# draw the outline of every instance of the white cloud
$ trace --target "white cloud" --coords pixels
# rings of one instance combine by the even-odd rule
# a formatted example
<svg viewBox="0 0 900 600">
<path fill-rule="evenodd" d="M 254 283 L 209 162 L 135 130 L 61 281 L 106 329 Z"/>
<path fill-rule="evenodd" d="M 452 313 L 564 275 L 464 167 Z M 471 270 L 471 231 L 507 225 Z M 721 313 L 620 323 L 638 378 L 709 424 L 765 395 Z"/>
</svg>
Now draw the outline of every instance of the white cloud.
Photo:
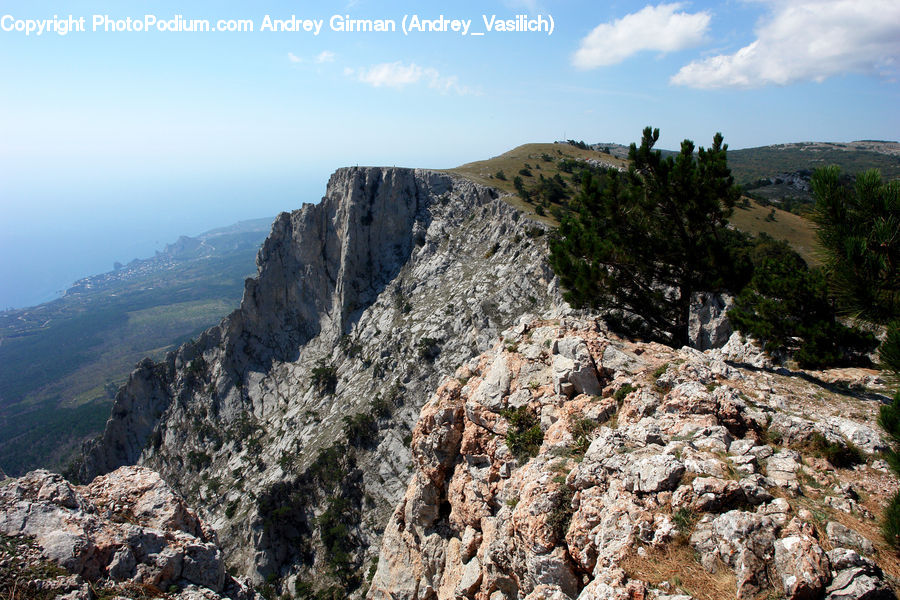
<svg viewBox="0 0 900 600">
<path fill-rule="evenodd" d="M 641 51 L 652 51 L 671 52 L 694 46 L 702 42 L 708 29 L 711 16 L 706 12 L 691 13 L 677 12 L 683 5 L 679 3 L 650 6 L 609 23 L 600 24 L 582 40 L 579 48 L 572 57 L 573 64 L 580 69 L 589 69 L 616 64 Z"/>
<path fill-rule="evenodd" d="M 324 50 L 310 60 L 315 63 L 319 64 L 335 62 L 336 54 L 333 52 L 328 50 Z M 296 55 L 291 52 L 288 53 L 288 58 L 291 63 L 297 64 L 306 62 L 305 59 Z"/>
<path fill-rule="evenodd" d="M 367 69 L 345 69 L 345 75 L 355 76 L 360 81 L 376 87 L 386 87 L 401 88 L 421 82 L 427 83 L 428 87 L 436 90 L 443 94 L 452 93 L 463 95 L 474 93 L 470 89 L 459 84 L 457 76 L 442 76 L 436 69 L 429 67 L 422 67 L 414 63 L 405 64 L 400 61 L 389 63 L 383 63 L 375 65 Z"/>
<path fill-rule="evenodd" d="M 753 88 L 771 84 L 784 85 L 800 81 L 822 81 L 831 76 L 852 72 L 887 75 L 894 71 L 900 56 L 900 3 L 895 0 L 766 0 L 772 13 L 756 27 L 757 39 L 733 54 L 723 54 L 689 63 L 671 78 L 671 83 L 698 88 Z"/>
<path fill-rule="evenodd" d="M 399 61 L 391 63 L 383 63 L 373 66 L 368 69 L 361 69 L 358 74 L 358 79 L 375 87 L 383 87 L 381 86 L 400 88 L 419 81 L 423 77 L 424 70 L 413 62 L 406 66 Z"/>
<path fill-rule="evenodd" d="M 325 63 L 334 62 L 336 56 L 334 52 L 326 50 L 324 50 L 315 57 L 315 62 L 320 64 Z"/>
</svg>

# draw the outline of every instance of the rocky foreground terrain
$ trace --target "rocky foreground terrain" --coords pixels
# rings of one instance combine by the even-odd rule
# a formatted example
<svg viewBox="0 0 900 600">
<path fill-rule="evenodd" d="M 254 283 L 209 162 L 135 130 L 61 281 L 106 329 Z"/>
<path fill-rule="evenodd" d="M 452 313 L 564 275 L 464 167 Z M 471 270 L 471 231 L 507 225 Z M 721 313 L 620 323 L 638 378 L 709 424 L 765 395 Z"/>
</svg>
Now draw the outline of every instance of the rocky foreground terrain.
<svg viewBox="0 0 900 600">
<path fill-rule="evenodd" d="M 492 348 L 448 376 L 423 407 L 411 441 L 414 465 L 405 495 L 388 521 L 366 596 L 372 599 L 651 599 L 662 600 L 771 598 L 894 599 L 900 561 L 879 535 L 877 518 L 897 484 L 879 455 L 887 446 L 874 422 L 879 377 L 860 368 L 808 373 L 778 368 L 735 333 L 724 347 L 703 352 L 621 340 L 591 319 L 527 319 L 505 331 Z M 0 490 L 1 593 L 10 598 L 170 598 L 183 600 L 260 598 L 247 581 L 228 576 L 216 535 L 153 471 L 140 467 L 123 467 L 82 487 L 42 470 L 6 482 Z M 260 589 L 273 598 L 274 587 Z"/>
<path fill-rule="evenodd" d="M 772 369 L 766 358 L 735 334 L 722 349 L 705 352 L 618 340 L 589 319 L 528 322 L 505 332 L 493 350 L 459 368 L 425 405 L 411 440 L 416 468 L 405 495 L 387 524 L 378 565 L 368 596 L 373 599 L 477 598 L 486 600 L 554 598 L 604 599 L 773 598 L 893 598 L 900 567 L 896 553 L 882 543 L 876 519 L 897 484 L 879 455 L 886 447 L 873 421 L 878 404 L 857 392 L 878 380 L 871 372 L 852 370 L 811 373 Z"/>
<path fill-rule="evenodd" d="M 141 467 L 123 467 L 108 475 L 98 477 L 88 486 L 73 486 L 57 474 L 41 470 L 32 472 L 20 478 L 3 480 L 0 490 L 0 597 L 10 600 L 54 599 L 89 600 L 96 598 L 148 598 L 165 596 L 173 600 L 216 600 L 227 597 L 236 600 L 247 600 L 257 597 L 253 591 L 226 573 L 223 557 L 215 534 L 155 472 Z"/>
</svg>

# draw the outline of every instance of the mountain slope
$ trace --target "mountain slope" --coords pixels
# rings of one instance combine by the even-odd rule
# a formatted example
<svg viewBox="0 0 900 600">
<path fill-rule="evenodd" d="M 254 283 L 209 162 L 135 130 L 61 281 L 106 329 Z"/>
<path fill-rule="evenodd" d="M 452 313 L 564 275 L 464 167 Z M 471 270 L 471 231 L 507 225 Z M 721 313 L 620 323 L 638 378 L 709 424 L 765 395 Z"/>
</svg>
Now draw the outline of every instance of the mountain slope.
<svg viewBox="0 0 900 600">
<path fill-rule="evenodd" d="M 289 590 L 334 586 L 347 592 L 358 588 L 379 541 L 382 524 L 403 490 L 411 460 L 406 441 L 422 403 L 435 389 L 441 375 L 488 347 L 500 330 L 515 323 L 523 313 L 561 302 L 546 261 L 545 227 L 527 219 L 489 189 L 460 178 L 433 172 L 407 169 L 347 168 L 333 174 L 323 202 L 280 215 L 259 255 L 259 276 L 248 281 L 239 311 L 157 364 L 145 360 L 119 392 L 103 437 L 85 453 L 83 480 L 133 461 L 155 469 L 191 501 L 218 531 L 231 566 L 259 581 L 272 580 Z"/>
<path fill-rule="evenodd" d="M 194 238 L 184 237 L 147 260 L 135 260 L 111 272 L 78 280 L 61 299 L 35 307 L 0 313 L 0 467 L 15 476 L 37 466 L 62 468 L 83 439 L 101 432 L 116 390 L 139 360 L 148 355 L 158 359 L 179 343 L 216 323 L 239 303 L 245 277 L 252 274 L 258 249 L 271 225 L 271 219 L 261 219 L 202 234 Z"/>
</svg>

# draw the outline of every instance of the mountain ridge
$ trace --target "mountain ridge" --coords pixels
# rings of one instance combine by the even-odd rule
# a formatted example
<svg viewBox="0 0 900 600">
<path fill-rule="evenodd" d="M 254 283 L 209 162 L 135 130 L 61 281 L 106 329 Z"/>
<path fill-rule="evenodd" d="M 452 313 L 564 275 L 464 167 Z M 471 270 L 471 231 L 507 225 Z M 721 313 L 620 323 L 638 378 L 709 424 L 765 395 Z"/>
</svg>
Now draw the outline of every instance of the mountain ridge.
<svg viewBox="0 0 900 600">
<path fill-rule="evenodd" d="M 323 202 L 280 215 L 259 254 L 259 277 L 248 280 L 240 309 L 160 363 L 143 362 L 119 393 L 102 440 L 85 448 L 83 481 L 132 461 L 153 468 L 196 505 L 218 531 L 229 561 L 259 583 L 273 576 L 292 588 L 316 571 L 349 591 L 359 589 L 364 564 L 375 553 L 380 521 L 402 492 L 411 455 L 404 441 L 418 415 L 418 408 L 445 372 L 489 345 L 499 332 L 533 308 L 559 305 L 562 301 L 546 259 L 545 225 L 527 220 L 490 189 L 455 176 L 425 170 L 350 167 L 334 172 Z M 316 524 L 333 510 L 337 491 L 348 500 L 339 517 L 353 543 L 342 569 L 352 581 L 345 581 L 330 567 L 338 557 Z"/>
</svg>

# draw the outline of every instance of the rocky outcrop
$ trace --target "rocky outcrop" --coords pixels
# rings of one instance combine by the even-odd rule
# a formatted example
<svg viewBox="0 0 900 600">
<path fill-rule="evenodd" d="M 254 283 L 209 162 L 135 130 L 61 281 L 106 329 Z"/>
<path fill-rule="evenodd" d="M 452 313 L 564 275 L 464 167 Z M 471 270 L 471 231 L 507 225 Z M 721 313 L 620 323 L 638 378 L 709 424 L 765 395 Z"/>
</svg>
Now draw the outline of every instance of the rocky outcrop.
<svg viewBox="0 0 900 600">
<path fill-rule="evenodd" d="M 734 330 L 726 314 L 734 304 L 734 298 L 726 294 L 706 293 L 695 293 L 691 300 L 688 330 L 688 334 L 690 346 L 701 351 L 721 347 L 727 343 Z"/>
<path fill-rule="evenodd" d="M 258 256 L 259 276 L 247 282 L 241 307 L 220 324 L 157 363 L 143 362 L 120 392 L 102 438 L 85 451 L 82 480 L 133 462 L 151 467 L 192 503 L 219 533 L 228 562 L 258 583 L 275 579 L 280 593 L 320 585 L 359 586 L 379 543 L 382 525 L 404 490 L 412 461 L 407 441 L 422 404 L 435 391 L 442 375 L 489 347 L 501 330 L 516 323 L 524 313 L 562 304 L 546 257 L 545 226 L 528 220 L 491 190 L 449 175 L 411 169 L 347 168 L 333 174 L 322 202 L 278 217 Z M 321 523 L 332 516 L 346 528 L 336 541 Z M 504 381 L 498 379 L 483 389 L 486 398 L 507 394 Z M 592 383 L 573 370 L 563 383 L 584 389 Z"/>
<path fill-rule="evenodd" d="M 898 485 L 878 458 L 838 467 L 801 438 L 794 444 L 770 431 L 775 423 L 803 418 L 829 434 L 836 447 L 851 448 L 849 437 L 830 428 L 830 418 L 840 413 L 861 427 L 871 427 L 878 405 L 782 371 L 777 373 L 729 364 L 726 350 L 700 351 L 621 341 L 592 320 L 544 319 L 509 328 L 492 350 L 470 361 L 445 380 L 423 408 L 411 442 L 416 467 L 405 493 L 388 522 L 368 598 L 402 600 L 553 598 L 557 599 L 712 598 L 888 598 L 892 593 L 882 569 L 897 571 L 892 552 L 881 543 L 875 519 Z M 856 487 L 866 489 L 866 506 L 853 499 Z M 849 503 L 837 509 L 836 497 Z"/>
<path fill-rule="evenodd" d="M 45 471 L 35 471 L 5 484 L 0 490 L 0 534 L 3 538 L 3 568 L 7 574 L 0 583 L 12 597 L 41 597 L 42 592 L 52 592 L 73 600 L 90 600 L 100 593 L 115 595 L 137 589 L 171 592 L 170 597 L 185 600 L 201 597 L 211 600 L 226 596 L 236 600 L 256 597 L 244 585 L 227 575 L 215 533 L 199 519 L 155 472 L 139 467 L 123 467 L 84 486 L 72 486 L 59 475 Z"/>
</svg>

